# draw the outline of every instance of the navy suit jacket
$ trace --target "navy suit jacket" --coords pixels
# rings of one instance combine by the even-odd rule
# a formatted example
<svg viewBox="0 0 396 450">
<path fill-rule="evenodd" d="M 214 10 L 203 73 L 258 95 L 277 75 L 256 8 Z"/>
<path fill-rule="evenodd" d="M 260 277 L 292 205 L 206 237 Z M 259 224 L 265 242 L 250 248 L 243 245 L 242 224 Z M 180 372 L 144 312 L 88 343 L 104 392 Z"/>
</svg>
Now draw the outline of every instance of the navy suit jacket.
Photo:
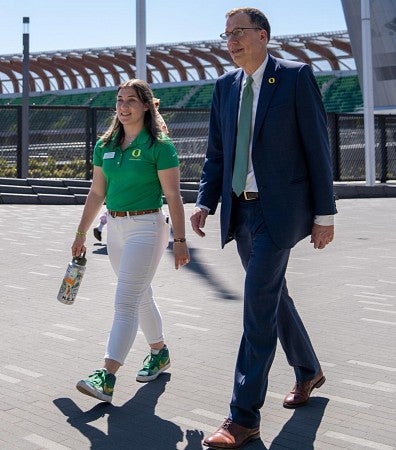
<svg viewBox="0 0 396 450">
<path fill-rule="evenodd" d="M 314 215 L 335 215 L 336 209 L 334 199 L 331 163 L 325 112 L 317 83 L 308 65 L 275 58 L 269 55 L 261 86 L 256 114 L 252 145 L 252 161 L 261 203 L 269 233 L 276 245 L 281 248 L 290 248 L 311 233 Z M 222 76 L 217 80 L 214 91 L 211 110 L 208 147 L 196 204 L 204 205 L 210 208 L 210 214 L 214 214 L 221 198 L 221 241 L 223 246 L 233 238 L 232 209 L 232 178 L 236 139 L 239 102 L 243 71 L 239 68 Z"/>
</svg>

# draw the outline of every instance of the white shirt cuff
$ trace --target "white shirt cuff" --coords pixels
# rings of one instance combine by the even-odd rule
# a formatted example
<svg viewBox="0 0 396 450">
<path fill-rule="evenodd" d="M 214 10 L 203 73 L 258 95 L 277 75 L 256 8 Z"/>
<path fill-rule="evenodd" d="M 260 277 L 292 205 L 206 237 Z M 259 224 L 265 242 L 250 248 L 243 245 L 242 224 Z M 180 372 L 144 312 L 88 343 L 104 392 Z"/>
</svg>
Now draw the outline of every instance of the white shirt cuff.
<svg viewBox="0 0 396 450">
<path fill-rule="evenodd" d="M 323 226 L 333 226 L 334 224 L 334 215 L 316 215 L 314 221 L 315 224 Z"/>
<path fill-rule="evenodd" d="M 203 209 L 209 212 L 210 210 L 211 209 L 205 206 L 200 204 L 196 204 L 195 207 L 202 209 Z"/>
</svg>

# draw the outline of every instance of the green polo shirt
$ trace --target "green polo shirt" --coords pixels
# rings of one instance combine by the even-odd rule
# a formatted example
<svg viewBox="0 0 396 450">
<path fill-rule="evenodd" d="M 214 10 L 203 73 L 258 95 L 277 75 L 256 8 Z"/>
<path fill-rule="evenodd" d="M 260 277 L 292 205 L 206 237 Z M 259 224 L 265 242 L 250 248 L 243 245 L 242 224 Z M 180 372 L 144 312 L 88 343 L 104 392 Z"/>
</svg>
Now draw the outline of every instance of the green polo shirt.
<svg viewBox="0 0 396 450">
<path fill-rule="evenodd" d="M 150 137 L 145 127 L 130 145 L 124 150 L 110 142 L 105 145 L 101 139 L 97 143 L 94 150 L 93 165 L 102 167 L 106 182 L 106 205 L 109 210 L 120 211 L 134 211 L 159 208 L 162 206 L 162 191 L 157 171 L 180 166 L 176 150 L 170 139 L 165 135 L 151 145 Z"/>
</svg>

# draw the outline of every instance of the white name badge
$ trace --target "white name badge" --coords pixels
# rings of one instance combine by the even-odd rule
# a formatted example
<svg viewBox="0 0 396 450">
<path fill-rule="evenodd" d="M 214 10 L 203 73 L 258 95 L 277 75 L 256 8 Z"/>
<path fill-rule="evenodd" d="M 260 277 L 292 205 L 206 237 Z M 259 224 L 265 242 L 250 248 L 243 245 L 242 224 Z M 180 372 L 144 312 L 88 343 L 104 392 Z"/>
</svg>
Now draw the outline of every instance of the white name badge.
<svg viewBox="0 0 396 450">
<path fill-rule="evenodd" d="M 106 152 L 108 153 L 104 153 L 103 158 L 104 159 L 111 159 L 115 157 L 115 152 Z"/>
</svg>

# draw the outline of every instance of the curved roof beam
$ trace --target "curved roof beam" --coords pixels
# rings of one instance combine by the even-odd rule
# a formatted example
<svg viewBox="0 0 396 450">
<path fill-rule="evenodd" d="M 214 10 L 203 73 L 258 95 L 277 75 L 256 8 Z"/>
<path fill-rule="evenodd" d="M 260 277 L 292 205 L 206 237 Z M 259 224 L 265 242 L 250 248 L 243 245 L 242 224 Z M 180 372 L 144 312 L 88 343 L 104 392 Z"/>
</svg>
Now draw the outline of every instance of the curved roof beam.
<svg viewBox="0 0 396 450">
<path fill-rule="evenodd" d="M 189 63 L 197 70 L 199 77 L 199 79 L 203 80 L 206 79 L 206 74 L 204 68 L 197 58 L 179 50 L 173 49 L 173 48 L 169 50 L 169 54 L 176 56 L 176 57 Z"/>
<path fill-rule="evenodd" d="M 64 78 L 60 72 L 54 67 L 54 65 L 49 58 L 39 56 L 41 57 L 37 57 L 37 61 L 43 69 L 51 73 L 55 79 L 57 83 L 58 87 L 58 90 L 63 90 L 65 89 Z"/>
<path fill-rule="evenodd" d="M 136 62 L 135 57 L 134 55 L 130 55 L 124 52 L 119 52 L 115 51 L 114 54 L 117 62 L 119 60 L 126 64 L 125 67 L 127 67 L 126 72 L 131 80 L 132 79 L 136 77 L 135 72 L 136 74 L 135 66 Z"/>
<path fill-rule="evenodd" d="M 160 58 L 156 58 L 149 54 L 147 56 L 147 63 L 152 65 L 153 66 L 160 72 L 163 82 L 169 82 L 170 80 L 169 76 L 169 72 L 168 70 Z"/>
<path fill-rule="evenodd" d="M 323 58 L 329 61 L 330 67 L 331 65 L 332 70 L 340 70 L 340 67 L 339 62 L 337 58 L 334 53 L 329 50 L 329 49 L 322 45 L 317 44 L 311 41 L 306 41 L 305 44 L 306 48 L 318 54 Z"/>
<path fill-rule="evenodd" d="M 98 66 L 104 67 L 112 77 L 113 79 L 113 84 L 118 86 L 121 82 L 120 76 L 117 70 L 114 65 L 104 58 L 104 54 L 99 57 L 96 55 L 82 55 L 82 57 L 83 61 L 87 61 L 92 64 L 94 64 Z"/>
<path fill-rule="evenodd" d="M 218 47 L 212 46 L 209 47 L 212 53 L 227 61 L 232 65 L 235 65 L 228 51 Z"/>
<path fill-rule="evenodd" d="M 212 54 L 208 52 L 205 52 L 199 49 L 194 48 L 190 48 L 190 53 L 194 56 L 207 61 L 213 65 L 215 69 L 218 76 L 221 76 L 224 72 L 224 68 L 220 61 Z"/>
<path fill-rule="evenodd" d="M 173 67 L 179 74 L 181 81 L 187 81 L 188 78 L 186 69 L 182 63 L 176 57 L 160 51 L 154 50 L 150 51 L 151 56 L 158 58 L 164 61 Z M 168 71 L 169 73 L 169 69 L 168 67 Z"/>
<path fill-rule="evenodd" d="M 300 60 L 307 64 L 311 66 L 312 65 L 312 61 L 304 51 L 300 48 L 289 44 L 285 42 L 281 42 L 281 47 L 283 50 L 296 57 L 296 59 Z"/>
<path fill-rule="evenodd" d="M 103 48 L 97 49 L 35 53 L 31 55 L 29 84 L 32 91 L 56 89 L 56 83 L 59 90 L 70 89 L 89 88 L 93 85 L 105 86 L 113 81 L 115 85 L 121 84 L 125 77 L 134 78 L 136 74 L 136 48 L 131 47 Z M 235 66 L 229 53 L 225 42 L 218 40 L 164 45 L 148 45 L 147 50 L 147 79 L 149 84 L 162 78 L 163 82 L 179 81 L 187 81 L 192 78 L 202 80 L 210 79 L 216 74 L 220 76 Z M 344 60 L 353 59 L 352 51 L 347 31 L 274 37 L 268 46 L 269 53 L 282 58 L 286 52 L 289 57 L 309 64 L 320 71 L 320 63 L 326 62 L 332 70 L 340 70 Z M 0 58 L 0 71 L 4 72 L 3 80 L 0 80 L 0 93 L 5 90 L 19 94 L 22 89 L 22 61 L 19 54 Z"/>
<path fill-rule="evenodd" d="M 101 70 L 101 66 L 96 63 L 92 63 L 92 62 L 84 58 L 84 54 L 80 56 L 75 58 L 82 62 L 83 62 L 85 67 L 91 70 L 96 76 L 98 80 L 99 86 L 97 87 L 105 87 L 106 85 L 106 81 L 104 72 Z M 92 78 L 91 81 L 92 83 Z"/>
<path fill-rule="evenodd" d="M 343 51 L 351 57 L 352 57 L 352 50 L 350 42 L 347 42 L 337 38 L 332 38 L 331 41 L 334 47 Z"/>
<path fill-rule="evenodd" d="M 61 56 L 55 56 L 51 59 L 54 65 L 59 67 L 60 69 L 66 73 L 70 81 L 72 90 L 73 89 L 78 89 L 78 83 L 76 74 L 72 71 L 69 64 L 65 57 Z"/>
<path fill-rule="evenodd" d="M 121 84 L 121 78 L 117 69 L 116 66 L 121 67 L 130 78 L 133 78 L 132 74 L 134 73 L 132 70 L 131 66 L 127 63 L 123 61 L 122 61 L 113 54 L 101 54 L 99 59 L 107 61 L 114 66 L 114 68 L 117 72 L 118 78 L 119 76 L 119 80 L 116 84 L 118 85 Z"/>
<path fill-rule="evenodd" d="M 29 70 L 30 70 L 36 73 L 39 77 L 43 84 L 44 91 L 50 91 L 51 87 L 50 80 L 48 76 L 44 71 L 42 67 L 37 61 L 36 59 L 31 58 L 29 62 Z"/>
<path fill-rule="evenodd" d="M 13 59 L 11 59 L 9 63 L 11 67 L 12 70 L 21 74 L 21 79 L 23 75 L 23 64 L 21 60 Z M 29 87 L 30 91 L 35 92 L 35 82 L 33 77 L 29 72 Z"/>
<path fill-rule="evenodd" d="M 84 87 L 88 88 L 92 87 L 92 81 L 90 75 L 86 69 L 83 64 L 80 56 L 71 55 L 67 55 L 66 59 L 69 65 L 77 71 L 83 80 L 85 86 Z"/>
<path fill-rule="evenodd" d="M 0 61 L 0 71 L 8 76 L 9 80 L 12 84 L 15 93 L 19 93 L 20 92 L 18 80 L 11 68 L 9 68 L 9 64 L 10 65 L 8 61 Z M 0 92 L 3 93 L 3 83 L 8 80 L 0 80 L 2 81 L 0 85 Z"/>
</svg>

